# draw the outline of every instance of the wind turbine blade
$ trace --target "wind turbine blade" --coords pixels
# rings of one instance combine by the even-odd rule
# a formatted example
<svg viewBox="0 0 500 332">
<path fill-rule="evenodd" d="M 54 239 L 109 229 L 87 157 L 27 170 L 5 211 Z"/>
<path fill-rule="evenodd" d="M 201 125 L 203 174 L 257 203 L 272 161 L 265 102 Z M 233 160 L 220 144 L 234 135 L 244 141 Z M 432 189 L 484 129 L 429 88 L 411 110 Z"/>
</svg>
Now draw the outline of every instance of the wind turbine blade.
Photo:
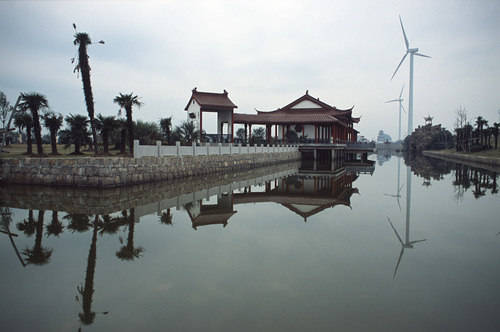
<svg viewBox="0 0 500 332">
<path fill-rule="evenodd" d="M 391 82 L 393 78 L 398 70 L 405 59 L 408 53 L 406 53 L 403 57 L 395 71 L 391 78 Z"/>
<path fill-rule="evenodd" d="M 428 239 L 425 239 L 421 240 L 417 240 L 409 242 L 410 245 L 415 243 L 422 242 L 426 241 Z"/>
<path fill-rule="evenodd" d="M 397 99 L 393 99 L 395 100 L 386 101 L 386 103 L 395 102 L 400 100 Z"/>
<path fill-rule="evenodd" d="M 392 228 L 394 231 L 399 241 L 403 246 L 404 244 L 402 240 L 397 232 L 389 218 L 388 216 L 388 219 Z"/>
<path fill-rule="evenodd" d="M 398 207 L 399 205 L 400 212 L 402 212 L 402 210 L 400 202 L 399 197 L 397 197 Z"/>
<path fill-rule="evenodd" d="M 400 190 L 399 188 L 398 195 L 399 193 L 402 189 L 404 185 L 405 184 L 401 185 Z"/>
<path fill-rule="evenodd" d="M 406 111 L 403 105 L 401 103 L 401 108 L 402 108 L 405 114 L 406 114 Z"/>
<path fill-rule="evenodd" d="M 401 25 L 405 41 L 407 51 L 408 49 L 409 51 L 409 43 L 404 29 L 402 21 L 400 14 L 399 16 Z"/>
<path fill-rule="evenodd" d="M 402 89 L 403 90 L 401 90 L 399 98 L 401 100 L 404 87 L 404 83 Z"/>
<path fill-rule="evenodd" d="M 403 246 L 400 252 L 400 253 L 396 267 L 393 275 L 393 279 L 394 279 L 398 269 L 400 263 L 403 255 L 404 253 L 404 246 Z"/>
<path fill-rule="evenodd" d="M 415 55 L 428 58 L 432 58 L 431 57 L 420 53 L 414 53 Z"/>
</svg>

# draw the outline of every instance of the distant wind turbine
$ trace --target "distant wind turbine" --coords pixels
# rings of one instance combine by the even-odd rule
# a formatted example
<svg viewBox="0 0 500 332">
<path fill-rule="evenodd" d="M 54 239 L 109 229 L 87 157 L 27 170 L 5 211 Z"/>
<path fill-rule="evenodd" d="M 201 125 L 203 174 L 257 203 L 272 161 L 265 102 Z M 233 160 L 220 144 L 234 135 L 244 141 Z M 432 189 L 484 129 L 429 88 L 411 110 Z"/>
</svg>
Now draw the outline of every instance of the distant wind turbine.
<svg viewBox="0 0 500 332">
<path fill-rule="evenodd" d="M 402 104 L 402 101 L 405 99 L 402 99 L 402 95 L 404 87 L 404 84 L 401 91 L 401 92 L 399 96 L 399 99 L 396 99 L 388 101 L 385 103 L 395 102 L 399 102 L 399 126 L 398 137 L 398 141 L 402 140 L 401 139 L 401 110 L 403 110 L 406 114 L 406 112 Z"/>
<path fill-rule="evenodd" d="M 406 47 L 406 53 L 403 57 L 395 71 L 391 79 L 392 80 L 398 70 L 408 54 L 410 54 L 410 69 L 409 90 L 409 94 L 408 117 L 408 136 L 413 132 L 413 79 L 414 55 L 430 58 L 430 56 L 425 55 L 418 52 L 418 48 L 409 48 L 409 42 L 406 35 L 403 25 L 402 21 L 401 16 L 399 16 L 402 30 L 404 36 Z"/>
</svg>

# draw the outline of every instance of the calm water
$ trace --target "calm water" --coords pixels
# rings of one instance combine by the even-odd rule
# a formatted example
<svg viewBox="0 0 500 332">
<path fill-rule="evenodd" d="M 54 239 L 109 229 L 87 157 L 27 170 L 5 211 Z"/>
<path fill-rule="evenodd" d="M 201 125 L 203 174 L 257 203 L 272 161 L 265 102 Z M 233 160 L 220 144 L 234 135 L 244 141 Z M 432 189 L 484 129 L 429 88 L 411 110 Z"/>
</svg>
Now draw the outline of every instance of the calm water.
<svg viewBox="0 0 500 332">
<path fill-rule="evenodd" d="M 161 188 L 143 188 L 110 192 L 89 191 L 87 201 L 80 193 L 30 190 L 16 187 L 0 187 L 1 192 L 20 192 L 10 202 L 0 202 L 5 216 L 0 233 L 0 331 L 113 331 L 468 331 L 498 331 L 500 324 L 500 203 L 495 173 L 477 171 L 449 163 L 430 164 L 426 159 L 412 161 L 411 171 L 402 158 L 380 156 L 374 169 L 341 168 L 334 174 L 297 173 L 293 165 L 280 172 L 272 171 L 219 187 L 206 179 L 189 190 L 190 183 L 178 183 Z M 51 194 L 55 203 L 44 203 Z"/>
</svg>

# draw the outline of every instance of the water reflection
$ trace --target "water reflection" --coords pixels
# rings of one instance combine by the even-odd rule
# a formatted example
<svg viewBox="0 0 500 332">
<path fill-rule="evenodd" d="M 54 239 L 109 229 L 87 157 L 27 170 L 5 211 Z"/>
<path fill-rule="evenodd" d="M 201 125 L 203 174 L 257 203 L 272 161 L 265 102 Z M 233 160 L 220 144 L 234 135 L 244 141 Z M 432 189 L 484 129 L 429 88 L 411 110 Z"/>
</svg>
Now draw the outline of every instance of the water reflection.
<svg viewBox="0 0 500 332">
<path fill-rule="evenodd" d="M 299 310 L 290 303 L 301 303 L 314 307 L 317 299 L 320 303 L 315 310 L 304 315 L 327 324 L 330 311 L 340 312 L 338 307 L 352 300 L 352 309 L 368 298 L 390 299 L 387 294 L 426 289 L 413 282 L 423 277 L 409 272 L 429 267 L 434 253 L 439 256 L 440 241 L 431 227 L 419 234 L 420 228 L 430 223 L 419 214 L 419 191 L 432 192 L 440 185 L 425 189 L 418 185 L 412 188 L 413 175 L 434 181 L 442 181 L 447 173 L 452 176 L 454 188 L 470 193 L 473 201 L 498 192 L 496 174 L 449 163 L 433 164 L 426 160 L 407 160 L 406 180 L 400 175 L 402 159 L 396 164 L 389 160 L 390 174 L 372 186 L 366 184 L 375 177 L 359 175 L 365 173 L 373 174 L 373 167 L 361 168 L 337 167 L 329 172 L 321 167 L 304 172 L 298 170 L 304 165 L 295 165 L 288 168 L 244 173 L 235 177 L 208 179 L 133 187 L 109 191 L 91 191 L 11 187 L 0 191 L 2 208 L 0 230 L 10 240 L 15 254 L 23 266 L 44 265 L 36 272 L 41 274 L 51 269 L 59 273 L 62 264 L 70 264 L 62 252 L 80 241 L 84 252 L 77 268 L 77 276 L 67 277 L 70 290 L 60 302 L 70 299 L 77 309 L 67 317 L 81 328 L 94 324 L 96 329 L 120 323 L 114 319 L 142 306 L 141 314 L 145 323 L 156 309 L 170 306 L 170 315 L 183 318 L 156 320 L 171 323 L 179 330 L 193 322 L 178 312 L 214 308 L 220 313 L 231 306 L 230 315 L 243 313 L 243 319 L 260 317 L 261 311 L 248 314 L 248 307 L 235 301 L 235 297 L 257 309 L 263 295 L 280 307 L 284 304 L 295 315 Z M 268 206 L 279 207 L 279 213 L 270 213 L 268 224 L 255 220 L 256 228 L 241 220 L 254 220 L 248 210 L 270 211 Z M 386 195 L 396 198 L 399 208 L 388 209 L 383 202 L 374 202 L 377 195 L 383 197 L 395 187 L 397 192 Z M 415 259 L 408 250 L 415 247 L 418 255 L 426 257 L 425 264 Z M 11 213 L 11 206 L 22 210 L 23 217 L 16 220 Z M 367 215 L 358 215 L 362 202 L 370 203 Z M 124 298 L 120 291 L 129 285 L 130 290 Z M 154 239 L 151 233 L 169 229 Z M 267 221 L 265 212 L 254 215 Z M 379 224 L 369 219 L 378 213 Z M 176 250 L 180 255 L 165 255 L 170 250 Z M 130 285 L 125 281 L 127 277 L 138 282 Z M 369 302 L 366 313 L 378 302 Z M 326 308 L 325 315 L 319 314 L 319 307 Z M 269 310 L 270 316 L 284 312 Z M 415 211 L 411 211 L 412 197 L 415 201 Z M 406 200 L 403 213 L 400 198 Z M 253 324 L 248 329 L 258 330 L 258 325 Z M 125 308 L 117 302 L 130 302 Z M 375 192 L 365 189 L 375 187 L 380 191 Z M 12 234 L 14 224 L 19 234 Z M 358 312 L 354 309 L 346 314 L 353 315 Z M 119 272 L 120 278 L 109 278 Z M 248 320 L 235 320 L 244 325 Z M 157 293 L 158 301 L 149 293 Z M 287 220 L 304 221 L 292 224 Z M 332 216 L 342 216 L 332 222 Z M 369 293 L 364 299 L 359 293 Z M 264 311 L 271 307 L 264 303 Z M 109 311 L 115 314 L 103 317 Z M 349 330 L 345 324 L 340 330 Z M 61 245 L 66 240 L 70 246 Z M 213 324 L 208 330 L 216 330 Z M 273 278 L 264 278 L 269 273 Z"/>
</svg>

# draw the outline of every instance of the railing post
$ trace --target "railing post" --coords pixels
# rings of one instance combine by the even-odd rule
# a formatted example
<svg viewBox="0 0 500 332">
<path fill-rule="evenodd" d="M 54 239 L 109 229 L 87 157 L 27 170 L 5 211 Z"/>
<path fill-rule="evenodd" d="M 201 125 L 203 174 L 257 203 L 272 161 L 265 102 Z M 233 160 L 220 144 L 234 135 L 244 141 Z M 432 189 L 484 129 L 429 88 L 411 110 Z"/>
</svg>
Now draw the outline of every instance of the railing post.
<svg viewBox="0 0 500 332">
<path fill-rule="evenodd" d="M 208 141 L 206 144 L 207 152 L 207 156 L 210 156 L 210 144 Z"/>
<path fill-rule="evenodd" d="M 176 156 L 179 157 L 181 156 L 181 150 L 180 143 L 178 140 L 176 143 Z"/>
<path fill-rule="evenodd" d="M 161 141 L 156 141 L 157 149 L 157 156 L 158 158 L 161 157 Z"/>
<path fill-rule="evenodd" d="M 222 155 L 222 143 L 218 143 L 219 156 L 220 155 Z"/>
<path fill-rule="evenodd" d="M 141 155 L 139 149 L 140 149 L 139 140 L 134 140 L 134 156 L 132 157 L 136 158 L 140 158 Z"/>
<path fill-rule="evenodd" d="M 229 143 L 229 154 L 232 155 L 233 153 L 233 143 Z"/>
<path fill-rule="evenodd" d="M 238 145 L 238 154 L 241 154 L 242 153 L 241 148 L 242 148 L 242 144 L 240 142 Z"/>
<path fill-rule="evenodd" d="M 196 151 L 197 153 L 196 148 L 196 144 L 194 141 L 192 144 L 192 156 L 196 156 L 197 155 Z"/>
</svg>

